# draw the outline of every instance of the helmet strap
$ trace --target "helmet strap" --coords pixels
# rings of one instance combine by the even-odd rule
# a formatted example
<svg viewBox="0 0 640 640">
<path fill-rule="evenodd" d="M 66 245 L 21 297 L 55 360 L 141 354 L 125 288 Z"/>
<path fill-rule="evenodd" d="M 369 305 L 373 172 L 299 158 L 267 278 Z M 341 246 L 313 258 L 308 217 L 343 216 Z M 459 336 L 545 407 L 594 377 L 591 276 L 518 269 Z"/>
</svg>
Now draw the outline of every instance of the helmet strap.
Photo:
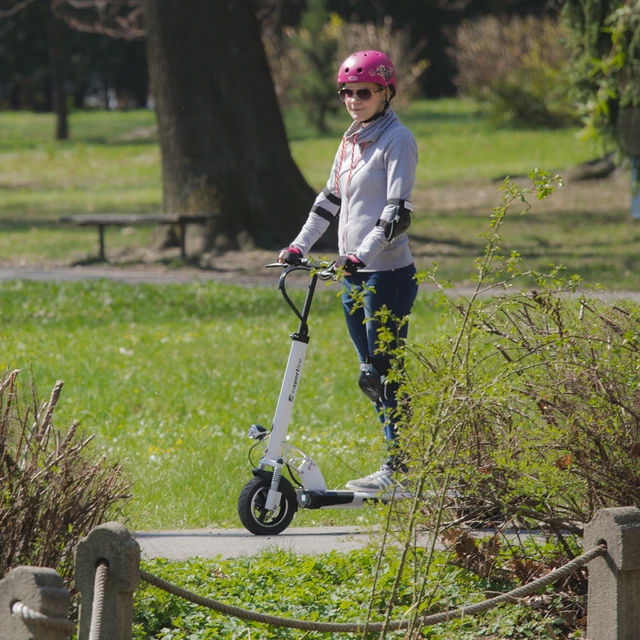
<svg viewBox="0 0 640 640">
<path fill-rule="evenodd" d="M 386 100 L 384 104 L 384 108 L 380 111 L 379 111 L 372 116 L 366 120 L 361 121 L 363 124 L 367 124 L 371 122 L 376 120 L 381 117 L 384 116 L 389 108 L 389 100 Z"/>
</svg>

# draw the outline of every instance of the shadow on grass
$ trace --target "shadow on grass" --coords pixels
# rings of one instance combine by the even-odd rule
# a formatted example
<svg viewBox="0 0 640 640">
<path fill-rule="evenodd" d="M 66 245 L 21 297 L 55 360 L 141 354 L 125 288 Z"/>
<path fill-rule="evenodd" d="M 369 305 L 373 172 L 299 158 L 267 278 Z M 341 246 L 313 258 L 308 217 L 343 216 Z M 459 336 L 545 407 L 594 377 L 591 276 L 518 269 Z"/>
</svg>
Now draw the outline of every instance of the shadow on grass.
<svg viewBox="0 0 640 640">
<path fill-rule="evenodd" d="M 4 218 L 0 217 L 0 229 L 5 232 L 23 232 L 28 231 L 33 228 L 59 228 L 60 224 L 56 218 L 30 218 L 26 219 Z"/>
<path fill-rule="evenodd" d="M 80 266 L 84 266 L 107 265 L 111 264 L 107 259 L 103 259 L 96 255 L 91 255 L 80 259 L 72 261 L 69 265 L 73 267 Z"/>
<path fill-rule="evenodd" d="M 183 267 L 188 267 L 197 269 L 203 272 L 218 273 L 224 273 L 230 271 L 229 269 L 220 268 L 210 265 L 202 265 L 198 256 L 187 256 L 186 258 L 174 257 L 159 257 L 155 262 L 155 264 L 162 265 L 172 269 L 179 269 Z"/>
<path fill-rule="evenodd" d="M 58 142 L 39 140 L 41 139 L 27 140 L 21 140 L 18 146 L 20 152 L 43 151 L 49 151 L 53 154 L 64 151 L 71 150 L 75 150 L 83 145 L 103 147 L 120 147 L 143 146 L 147 145 L 152 146 L 158 146 L 158 136 L 143 137 L 128 139 L 114 139 L 113 134 L 102 136 L 96 136 L 96 135 L 84 137 L 76 135 L 73 140 Z M 6 143 L 0 143 L 0 153 L 15 153 L 17 145 L 13 140 Z"/>
<path fill-rule="evenodd" d="M 150 261 L 134 257 L 111 256 L 103 260 L 97 255 L 90 255 L 73 261 L 69 265 L 74 267 L 89 266 L 132 267 L 153 267 L 161 266 L 177 270 L 185 267 L 198 270 L 204 273 L 227 273 L 235 270 L 216 267 L 211 265 L 203 265 L 197 256 L 189 256 L 184 259 L 177 257 L 167 257 L 159 256 L 154 260 Z"/>
</svg>

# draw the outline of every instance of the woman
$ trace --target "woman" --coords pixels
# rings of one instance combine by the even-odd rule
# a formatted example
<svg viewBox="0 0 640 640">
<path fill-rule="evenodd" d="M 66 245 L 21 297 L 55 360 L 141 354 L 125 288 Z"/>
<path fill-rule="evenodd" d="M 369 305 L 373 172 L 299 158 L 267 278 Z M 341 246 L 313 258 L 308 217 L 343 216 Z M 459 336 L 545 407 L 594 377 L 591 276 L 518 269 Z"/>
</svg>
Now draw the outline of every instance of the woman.
<svg viewBox="0 0 640 640">
<path fill-rule="evenodd" d="M 389 105 L 396 92 L 394 65 L 385 54 L 377 51 L 362 51 L 349 56 L 340 66 L 337 79 L 339 93 L 353 122 L 344 135 L 325 188 L 317 197 L 305 224 L 290 246 L 279 253 L 279 261 L 294 263 L 305 256 L 334 220 L 339 219 L 339 256 L 335 264 L 344 271 L 342 300 L 348 329 L 360 362 L 359 386 L 373 402 L 383 425 L 389 457 L 379 470 L 365 477 L 347 482 L 347 489 L 374 494 L 391 489 L 403 479 L 397 472 L 406 471 L 396 444 L 398 415 L 396 395 L 399 385 L 386 380 L 392 361 L 390 354 L 378 352 L 378 331 L 380 324 L 374 316 L 384 305 L 397 320 L 408 315 L 414 302 L 418 288 L 415 278 L 415 269 L 406 234 L 413 208 L 410 201 L 417 162 L 417 144 L 411 132 L 401 124 Z M 408 324 L 391 327 L 402 340 L 407 337 Z"/>
</svg>

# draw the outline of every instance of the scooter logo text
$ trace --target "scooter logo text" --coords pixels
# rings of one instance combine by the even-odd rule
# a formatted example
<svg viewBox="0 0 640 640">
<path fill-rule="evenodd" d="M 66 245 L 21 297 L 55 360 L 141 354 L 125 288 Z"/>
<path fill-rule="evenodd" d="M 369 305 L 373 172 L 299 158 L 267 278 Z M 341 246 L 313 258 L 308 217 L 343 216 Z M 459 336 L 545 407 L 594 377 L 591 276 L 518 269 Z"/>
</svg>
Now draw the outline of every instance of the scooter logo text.
<svg viewBox="0 0 640 640">
<path fill-rule="evenodd" d="M 302 358 L 300 358 L 297 363 L 295 371 L 295 374 L 291 391 L 289 395 L 289 401 L 292 402 L 294 401 L 297 387 L 301 368 L 302 366 Z"/>
</svg>

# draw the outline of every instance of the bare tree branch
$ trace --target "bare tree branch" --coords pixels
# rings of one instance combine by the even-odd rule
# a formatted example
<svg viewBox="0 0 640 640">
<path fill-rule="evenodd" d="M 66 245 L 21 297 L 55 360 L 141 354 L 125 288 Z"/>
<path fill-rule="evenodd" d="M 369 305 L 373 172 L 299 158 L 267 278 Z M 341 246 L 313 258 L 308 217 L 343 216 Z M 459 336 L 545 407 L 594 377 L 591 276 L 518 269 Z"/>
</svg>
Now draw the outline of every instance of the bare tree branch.
<svg viewBox="0 0 640 640">
<path fill-rule="evenodd" d="M 7 10 L 0 10 L 0 18 L 10 17 L 14 15 L 34 2 L 34 0 L 22 0 L 22 2 L 17 2 L 14 6 Z"/>
<path fill-rule="evenodd" d="M 144 37 L 146 32 L 144 26 L 142 0 L 51 0 L 54 11 L 57 17 L 73 29 L 81 32 L 102 34 L 114 38 L 132 40 Z"/>
</svg>

